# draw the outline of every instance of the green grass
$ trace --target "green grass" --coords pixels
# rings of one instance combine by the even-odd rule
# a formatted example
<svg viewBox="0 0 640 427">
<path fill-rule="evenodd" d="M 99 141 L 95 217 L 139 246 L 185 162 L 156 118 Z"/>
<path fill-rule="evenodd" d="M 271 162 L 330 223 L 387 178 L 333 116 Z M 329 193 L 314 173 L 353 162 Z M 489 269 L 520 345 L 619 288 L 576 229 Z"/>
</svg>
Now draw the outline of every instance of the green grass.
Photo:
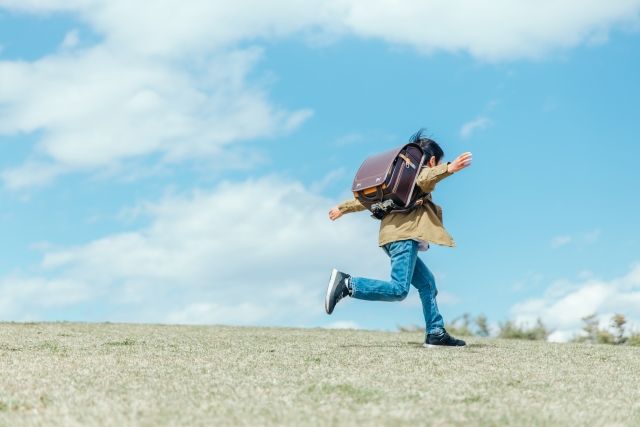
<svg viewBox="0 0 640 427">
<path fill-rule="evenodd" d="M 468 338 L 469 348 L 458 350 L 422 349 L 422 333 L 394 333 L 340 330 L 61 323 L 0 324 L 0 426 L 207 426 L 317 426 L 321 425 L 420 426 L 501 426 L 640 426 L 640 347 L 575 344 L 557 344 L 512 340 Z"/>
</svg>

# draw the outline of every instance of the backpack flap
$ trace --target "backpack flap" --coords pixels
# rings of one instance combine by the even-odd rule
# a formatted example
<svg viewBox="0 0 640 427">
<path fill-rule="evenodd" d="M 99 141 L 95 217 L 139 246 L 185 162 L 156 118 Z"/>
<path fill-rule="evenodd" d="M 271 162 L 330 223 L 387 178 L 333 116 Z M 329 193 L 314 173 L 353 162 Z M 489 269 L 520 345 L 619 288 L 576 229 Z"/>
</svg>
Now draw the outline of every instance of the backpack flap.
<svg viewBox="0 0 640 427">
<path fill-rule="evenodd" d="M 352 185 L 352 191 L 355 193 L 370 189 L 374 187 L 383 185 L 386 181 L 388 175 L 399 153 L 406 147 L 404 145 L 367 158 L 362 164 L 357 172 Z"/>
<path fill-rule="evenodd" d="M 369 210 L 373 212 L 375 217 L 380 219 L 376 212 L 380 211 L 382 205 L 382 210 L 388 212 L 393 209 L 404 208 L 409 205 L 414 185 L 424 161 L 424 155 L 419 145 L 410 143 L 367 158 L 360 167 L 353 181 L 352 190 L 356 198 Z"/>
</svg>

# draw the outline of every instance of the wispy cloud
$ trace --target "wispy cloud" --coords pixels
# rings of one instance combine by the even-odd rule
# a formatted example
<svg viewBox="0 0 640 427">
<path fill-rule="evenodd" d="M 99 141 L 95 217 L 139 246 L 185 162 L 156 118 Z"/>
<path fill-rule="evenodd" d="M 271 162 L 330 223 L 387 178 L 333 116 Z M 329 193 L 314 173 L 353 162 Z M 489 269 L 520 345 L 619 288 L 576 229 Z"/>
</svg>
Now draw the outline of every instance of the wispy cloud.
<svg viewBox="0 0 640 427">
<path fill-rule="evenodd" d="M 365 140 L 364 136 L 358 133 L 350 133 L 336 139 L 334 143 L 334 145 L 339 147 L 342 146 L 348 145 L 360 142 Z"/>
<path fill-rule="evenodd" d="M 61 45 L 62 49 L 70 49 L 77 46 L 78 45 L 80 40 L 79 37 L 79 31 L 75 29 L 67 33 Z"/>
<path fill-rule="evenodd" d="M 460 136 L 463 138 L 468 138 L 475 131 L 479 129 L 484 129 L 492 123 L 492 121 L 485 117 L 481 117 L 476 120 L 468 122 L 463 125 L 460 130 Z"/>
<path fill-rule="evenodd" d="M 595 243 L 598 239 L 600 235 L 601 231 L 597 229 L 591 232 L 583 234 L 583 239 L 587 242 L 591 243 Z"/>
<path fill-rule="evenodd" d="M 332 182 L 344 176 L 345 171 L 344 167 L 338 169 L 330 171 L 324 176 L 321 180 L 313 182 L 310 187 L 310 191 L 314 193 L 319 193 L 328 185 Z"/>
<path fill-rule="evenodd" d="M 568 243 L 572 240 L 572 237 L 567 235 L 561 235 L 563 236 L 558 236 L 553 239 L 551 243 L 552 248 L 553 247 L 558 247 L 564 245 Z"/>
<path fill-rule="evenodd" d="M 569 243 L 573 241 L 588 243 L 593 243 L 597 242 L 601 233 L 599 229 L 592 230 L 594 231 L 584 233 L 580 233 L 573 235 L 562 235 L 554 237 L 551 242 L 551 247 L 557 247 L 562 246 Z"/>
</svg>

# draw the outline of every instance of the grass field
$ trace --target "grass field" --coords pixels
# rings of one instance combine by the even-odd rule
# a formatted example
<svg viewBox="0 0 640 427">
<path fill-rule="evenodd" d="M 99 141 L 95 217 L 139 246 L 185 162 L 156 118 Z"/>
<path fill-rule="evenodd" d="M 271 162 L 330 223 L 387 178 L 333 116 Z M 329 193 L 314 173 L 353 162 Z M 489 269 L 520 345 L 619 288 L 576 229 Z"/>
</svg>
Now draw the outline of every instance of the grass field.
<svg viewBox="0 0 640 427">
<path fill-rule="evenodd" d="M 252 426 L 271 425 L 294 426 L 351 425 L 392 426 L 447 425 L 482 426 L 640 426 L 640 347 L 630 347 L 469 338 L 466 350 L 422 349 L 423 334 L 338 330 L 197 326 L 60 323 L 13 324 L 0 322 L 0 426 L 161 426 Z"/>
</svg>

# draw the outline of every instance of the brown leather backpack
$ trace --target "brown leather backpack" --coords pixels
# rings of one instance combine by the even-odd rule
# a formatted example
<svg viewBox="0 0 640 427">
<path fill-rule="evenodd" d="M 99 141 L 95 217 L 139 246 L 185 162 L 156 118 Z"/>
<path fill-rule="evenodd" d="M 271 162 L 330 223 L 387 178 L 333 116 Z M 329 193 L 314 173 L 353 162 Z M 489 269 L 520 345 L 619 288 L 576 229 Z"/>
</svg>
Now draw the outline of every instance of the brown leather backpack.
<svg viewBox="0 0 640 427">
<path fill-rule="evenodd" d="M 410 143 L 367 158 L 360 167 L 353 181 L 352 190 L 355 196 L 366 208 L 372 212 L 372 218 L 381 219 L 392 213 L 404 213 L 410 211 L 423 203 L 422 198 L 412 203 L 411 200 L 417 178 L 425 161 L 425 155 L 421 147 L 414 143 Z"/>
</svg>

